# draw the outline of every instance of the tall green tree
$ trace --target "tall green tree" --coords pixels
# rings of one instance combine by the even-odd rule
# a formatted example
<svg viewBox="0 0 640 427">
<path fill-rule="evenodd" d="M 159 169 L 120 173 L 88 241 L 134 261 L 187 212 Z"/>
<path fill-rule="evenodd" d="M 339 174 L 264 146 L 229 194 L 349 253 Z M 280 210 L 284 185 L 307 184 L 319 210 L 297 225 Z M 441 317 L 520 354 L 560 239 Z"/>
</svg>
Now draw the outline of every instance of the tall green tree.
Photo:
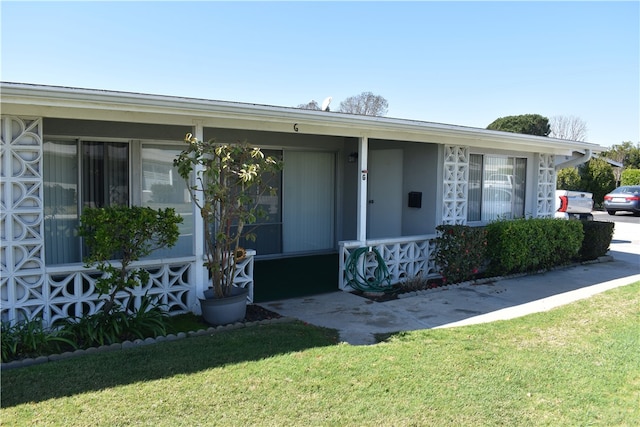
<svg viewBox="0 0 640 427">
<path fill-rule="evenodd" d="M 543 136 L 547 136 L 550 134 L 551 130 L 548 118 L 537 114 L 527 114 L 523 115 L 509 116 L 499 118 L 487 126 L 487 129 L 517 133 Z"/>
<path fill-rule="evenodd" d="M 581 189 L 592 193 L 595 205 L 601 205 L 605 195 L 616 187 L 616 182 L 611 165 L 601 158 L 593 158 L 579 167 L 579 173 L 581 177 Z"/>
</svg>

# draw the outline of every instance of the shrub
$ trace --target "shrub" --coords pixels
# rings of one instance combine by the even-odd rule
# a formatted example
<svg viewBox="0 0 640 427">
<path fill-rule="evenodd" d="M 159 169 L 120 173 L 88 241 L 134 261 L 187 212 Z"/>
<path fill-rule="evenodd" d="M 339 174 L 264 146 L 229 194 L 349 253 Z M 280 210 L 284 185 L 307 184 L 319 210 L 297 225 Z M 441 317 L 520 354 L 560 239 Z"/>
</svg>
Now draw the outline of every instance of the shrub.
<svg viewBox="0 0 640 427">
<path fill-rule="evenodd" d="M 451 283 L 457 283 L 472 279 L 477 275 L 485 264 L 487 243 L 487 233 L 485 228 L 479 227 L 473 227 L 458 225 L 442 225 L 437 227 L 439 234 L 436 240 L 436 247 L 435 260 L 444 281 Z"/>
<path fill-rule="evenodd" d="M 640 169 L 625 169 L 621 175 L 621 185 L 640 185 Z"/>
<path fill-rule="evenodd" d="M 44 327 L 40 318 L 27 321 L 19 322 L 13 325 L 8 322 L 2 322 L 1 327 L 1 362 L 6 362 L 25 358 L 57 353 L 64 349 L 72 349 L 76 348 L 74 342 L 66 336 L 66 332 L 51 330 Z"/>
<path fill-rule="evenodd" d="M 488 255 L 490 261 L 489 270 L 491 274 L 500 275 L 532 271 L 547 268 L 569 262 L 577 257 L 583 240 L 582 222 L 578 221 L 540 218 L 499 221 L 487 225 Z"/>
<path fill-rule="evenodd" d="M 610 222 L 587 221 L 583 222 L 584 237 L 579 254 L 580 260 L 592 260 L 604 255 L 609 249 L 610 244 L 612 240 L 614 229 L 614 223 Z"/>
<path fill-rule="evenodd" d="M 582 191 L 587 191 L 592 193 L 595 206 L 601 206 L 605 195 L 616 187 L 615 179 L 611 165 L 602 159 L 597 158 L 593 158 L 588 162 L 582 165 L 578 169 L 581 179 L 581 183 Z"/>
<path fill-rule="evenodd" d="M 111 206 L 102 208 L 85 208 L 83 212 L 78 230 L 90 252 L 89 256 L 84 259 L 86 268 L 93 266 L 105 274 L 96 281 L 96 289 L 100 295 L 109 295 L 101 309 L 107 313 L 120 310 L 116 300 L 117 294 L 124 291 L 131 295 L 131 289 L 140 284 L 147 284 L 150 275 L 145 269 L 129 269 L 130 264 L 148 255 L 155 250 L 165 247 L 173 247 L 179 236 L 178 224 L 182 223 L 182 218 L 171 208 L 154 210 L 148 207 L 130 206 Z M 116 258 L 120 261 L 119 265 L 110 262 Z"/>
</svg>

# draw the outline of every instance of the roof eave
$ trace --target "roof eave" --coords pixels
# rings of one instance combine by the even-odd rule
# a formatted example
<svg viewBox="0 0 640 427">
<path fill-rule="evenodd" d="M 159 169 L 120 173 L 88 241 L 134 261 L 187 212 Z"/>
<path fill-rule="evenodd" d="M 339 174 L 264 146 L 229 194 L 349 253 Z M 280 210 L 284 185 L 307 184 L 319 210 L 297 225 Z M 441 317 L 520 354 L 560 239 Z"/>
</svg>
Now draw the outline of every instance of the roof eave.
<svg viewBox="0 0 640 427">
<path fill-rule="evenodd" d="M 596 144 L 452 125 L 396 118 L 365 116 L 331 112 L 213 100 L 133 93 L 2 82 L 0 96 L 3 106 L 19 105 L 45 108 L 52 113 L 56 110 L 83 111 L 87 115 L 91 112 L 107 111 L 112 113 L 127 112 L 123 120 L 138 121 L 140 115 L 174 116 L 177 123 L 192 123 L 197 119 L 206 125 L 210 122 L 219 124 L 221 120 L 235 121 L 238 127 L 340 136 L 399 139 L 420 142 L 450 143 L 457 140 L 462 144 L 487 147 L 498 147 L 508 144 L 513 148 L 519 147 L 535 151 L 556 153 L 589 149 L 597 153 L 604 149 Z"/>
</svg>

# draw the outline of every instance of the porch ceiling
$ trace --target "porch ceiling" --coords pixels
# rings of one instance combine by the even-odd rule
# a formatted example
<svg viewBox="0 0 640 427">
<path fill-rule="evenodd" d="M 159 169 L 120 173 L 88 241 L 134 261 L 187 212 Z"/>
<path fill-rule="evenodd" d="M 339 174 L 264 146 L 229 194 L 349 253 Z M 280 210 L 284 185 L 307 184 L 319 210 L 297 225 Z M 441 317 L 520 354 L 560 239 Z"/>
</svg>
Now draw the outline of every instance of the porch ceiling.
<svg viewBox="0 0 640 427">
<path fill-rule="evenodd" d="M 1 105 L 3 114 L 75 119 L 100 120 L 158 124 L 167 124 L 191 126 L 198 122 L 207 127 L 214 127 L 292 133 L 368 138 L 403 141 L 460 145 L 485 148 L 504 149 L 557 154 L 570 154 L 574 151 L 587 149 L 598 152 L 604 149 L 596 144 L 459 126 L 393 118 L 364 116 L 338 113 L 200 99 L 120 92 L 2 82 L 1 87 Z"/>
</svg>

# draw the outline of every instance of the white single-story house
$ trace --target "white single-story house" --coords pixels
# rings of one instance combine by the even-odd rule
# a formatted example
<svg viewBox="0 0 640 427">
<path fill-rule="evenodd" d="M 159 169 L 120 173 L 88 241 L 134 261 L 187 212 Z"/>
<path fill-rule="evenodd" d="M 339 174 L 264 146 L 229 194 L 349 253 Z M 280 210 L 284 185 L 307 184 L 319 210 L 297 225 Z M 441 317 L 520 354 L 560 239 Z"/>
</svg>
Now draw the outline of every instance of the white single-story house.
<svg viewBox="0 0 640 427">
<path fill-rule="evenodd" d="M 237 280 L 251 287 L 251 298 L 257 302 L 347 288 L 343 267 L 350 253 L 360 247 L 375 247 L 383 257 L 394 282 L 417 275 L 428 277 L 438 274 L 432 256 L 438 224 L 484 224 L 497 218 L 553 217 L 557 165 L 556 158 L 582 152 L 585 159 L 602 148 L 595 144 L 428 122 L 179 97 L 2 82 L 1 87 L 1 303 L 2 321 L 41 317 L 46 323 L 95 311 L 99 301 L 93 285 L 98 273 L 83 267 L 84 246 L 75 232 L 82 206 L 103 206 L 116 203 L 175 208 L 184 219 L 178 244 L 138 263 L 151 272 L 151 281 L 137 292 L 138 298 L 146 292 L 159 296 L 172 312 L 199 311 L 197 298 L 205 285 L 202 221 L 171 162 L 182 149 L 187 131 L 203 141 L 213 138 L 225 143 L 244 140 L 284 159 L 284 168 L 277 180 L 278 196 L 263 199 L 270 216 L 256 229 L 255 256 L 247 259 Z"/>
</svg>

